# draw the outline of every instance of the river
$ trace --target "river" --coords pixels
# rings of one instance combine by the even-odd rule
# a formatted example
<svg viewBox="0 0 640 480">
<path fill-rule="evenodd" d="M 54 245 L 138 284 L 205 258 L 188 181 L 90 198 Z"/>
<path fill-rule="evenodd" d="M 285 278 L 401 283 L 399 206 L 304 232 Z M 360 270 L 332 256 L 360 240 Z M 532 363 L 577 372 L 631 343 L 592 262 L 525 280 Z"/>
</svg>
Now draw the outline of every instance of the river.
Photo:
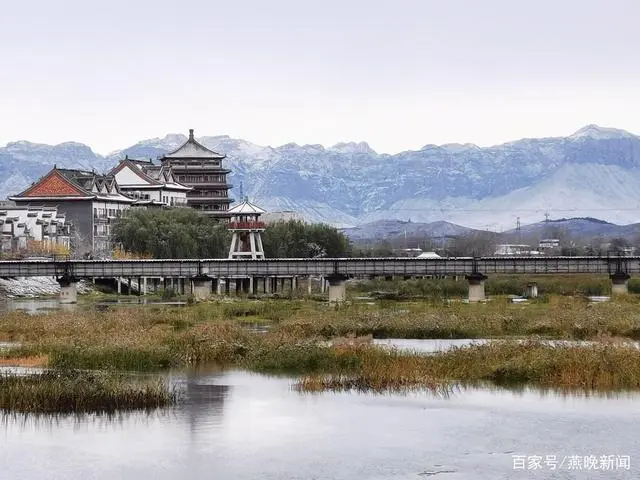
<svg viewBox="0 0 640 480">
<path fill-rule="evenodd" d="M 186 391 L 181 406 L 153 413 L 124 414 L 116 418 L 96 417 L 3 417 L 0 439 L 0 464 L 3 478 L 34 479 L 312 479 L 485 479 L 540 478 L 574 479 L 589 478 L 625 479 L 638 478 L 640 442 L 636 427 L 640 423 L 639 394 L 622 393 L 603 397 L 545 393 L 532 389 L 516 392 L 487 387 L 455 390 L 449 397 L 436 397 L 426 392 L 403 395 L 335 394 L 300 394 L 291 388 L 295 380 L 236 371 L 200 370 L 173 374 L 171 378 Z M 618 455 L 601 464 L 607 470 L 569 470 L 572 455 L 589 456 Z M 542 457 L 542 469 L 532 470 L 527 468 L 538 456 Z M 630 470 L 626 470 L 626 456 L 630 456 Z"/>
</svg>

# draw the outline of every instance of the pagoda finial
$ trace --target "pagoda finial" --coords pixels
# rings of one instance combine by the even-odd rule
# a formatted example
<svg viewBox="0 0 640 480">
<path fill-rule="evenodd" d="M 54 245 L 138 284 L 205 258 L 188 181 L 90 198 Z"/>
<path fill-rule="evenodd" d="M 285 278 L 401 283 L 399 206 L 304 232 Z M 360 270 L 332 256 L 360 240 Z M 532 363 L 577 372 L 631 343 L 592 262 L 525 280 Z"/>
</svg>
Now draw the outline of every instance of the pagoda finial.
<svg viewBox="0 0 640 480">
<path fill-rule="evenodd" d="M 194 140 L 194 129 L 189 129 L 189 140 Z"/>
</svg>

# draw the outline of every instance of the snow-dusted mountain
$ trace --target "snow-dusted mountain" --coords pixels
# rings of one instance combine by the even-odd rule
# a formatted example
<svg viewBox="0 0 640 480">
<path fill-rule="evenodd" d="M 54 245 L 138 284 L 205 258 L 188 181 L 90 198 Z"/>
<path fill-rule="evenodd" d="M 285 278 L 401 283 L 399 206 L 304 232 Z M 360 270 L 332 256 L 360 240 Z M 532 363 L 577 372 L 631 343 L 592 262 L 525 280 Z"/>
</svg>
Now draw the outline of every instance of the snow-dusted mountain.
<svg viewBox="0 0 640 480">
<path fill-rule="evenodd" d="M 226 165 L 232 170 L 233 196 L 240 198 L 239 186 L 242 182 L 244 193 L 269 210 L 296 210 L 310 220 L 347 226 L 387 219 L 420 222 L 446 221 L 475 228 L 506 230 L 515 226 L 517 217 L 524 224 L 543 220 L 546 212 L 553 218 L 591 216 L 618 223 L 632 223 L 640 220 L 640 137 L 621 130 L 588 125 L 568 137 L 526 139 L 485 148 L 469 144 L 426 145 L 420 150 L 402 152 L 394 155 L 378 154 L 365 143 L 340 143 L 334 146 L 285 144 L 279 147 L 265 147 L 225 136 L 207 136 L 198 138 L 205 145 L 228 156 Z M 133 158 L 155 158 L 179 146 L 187 137 L 171 133 L 163 138 L 147 140 L 104 157 L 95 154 L 87 146 L 73 143 L 49 146 L 16 141 L 0 149 L 0 194 L 16 193 L 54 164 L 104 170 L 126 154 Z"/>
</svg>

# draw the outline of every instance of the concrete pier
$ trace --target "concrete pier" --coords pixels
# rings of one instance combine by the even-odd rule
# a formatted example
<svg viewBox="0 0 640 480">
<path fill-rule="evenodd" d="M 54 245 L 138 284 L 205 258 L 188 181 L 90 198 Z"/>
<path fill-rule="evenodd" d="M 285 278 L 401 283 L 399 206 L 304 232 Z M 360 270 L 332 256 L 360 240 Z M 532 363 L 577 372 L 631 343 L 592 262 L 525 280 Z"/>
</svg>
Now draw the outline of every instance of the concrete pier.
<svg viewBox="0 0 640 480">
<path fill-rule="evenodd" d="M 210 299 L 212 290 L 212 279 L 205 275 L 200 276 L 196 276 L 191 279 L 192 287 L 192 295 L 196 301 L 201 301 Z"/>
<path fill-rule="evenodd" d="M 73 304 L 77 303 L 77 286 L 76 279 L 63 277 L 58 279 L 60 286 L 59 302 L 62 304 Z"/>
<path fill-rule="evenodd" d="M 488 277 L 478 272 L 476 272 L 465 276 L 469 283 L 469 302 L 478 302 L 486 300 L 485 291 L 485 282 Z"/>
<path fill-rule="evenodd" d="M 537 298 L 538 296 L 538 287 L 536 282 L 531 282 L 526 285 L 526 286 L 523 293 L 523 296 L 527 298 Z"/>
<path fill-rule="evenodd" d="M 630 279 L 630 275 L 624 272 L 619 271 L 609 276 L 612 282 L 612 287 L 611 291 L 612 295 L 628 294 L 628 280 Z"/>
<path fill-rule="evenodd" d="M 347 277 L 340 275 L 336 275 L 334 276 L 329 276 L 326 278 L 329 284 L 329 303 L 343 303 L 346 299 L 346 281 Z"/>
</svg>

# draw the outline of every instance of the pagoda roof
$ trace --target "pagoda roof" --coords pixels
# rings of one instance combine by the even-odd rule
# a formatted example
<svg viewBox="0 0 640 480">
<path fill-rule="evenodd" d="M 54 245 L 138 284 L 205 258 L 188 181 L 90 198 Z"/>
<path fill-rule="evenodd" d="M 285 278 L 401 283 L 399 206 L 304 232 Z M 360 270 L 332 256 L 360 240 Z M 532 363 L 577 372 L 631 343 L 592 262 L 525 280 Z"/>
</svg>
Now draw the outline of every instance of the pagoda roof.
<svg viewBox="0 0 640 480">
<path fill-rule="evenodd" d="M 189 138 L 184 144 L 175 150 L 165 155 L 162 159 L 182 159 L 186 158 L 205 159 L 222 159 L 226 158 L 226 155 L 220 154 L 209 149 L 195 140 L 193 129 L 189 129 Z"/>
<path fill-rule="evenodd" d="M 260 207 L 250 202 L 245 198 L 243 202 L 229 209 L 227 212 L 232 215 L 247 214 L 259 214 L 266 213 L 266 211 Z"/>
</svg>

